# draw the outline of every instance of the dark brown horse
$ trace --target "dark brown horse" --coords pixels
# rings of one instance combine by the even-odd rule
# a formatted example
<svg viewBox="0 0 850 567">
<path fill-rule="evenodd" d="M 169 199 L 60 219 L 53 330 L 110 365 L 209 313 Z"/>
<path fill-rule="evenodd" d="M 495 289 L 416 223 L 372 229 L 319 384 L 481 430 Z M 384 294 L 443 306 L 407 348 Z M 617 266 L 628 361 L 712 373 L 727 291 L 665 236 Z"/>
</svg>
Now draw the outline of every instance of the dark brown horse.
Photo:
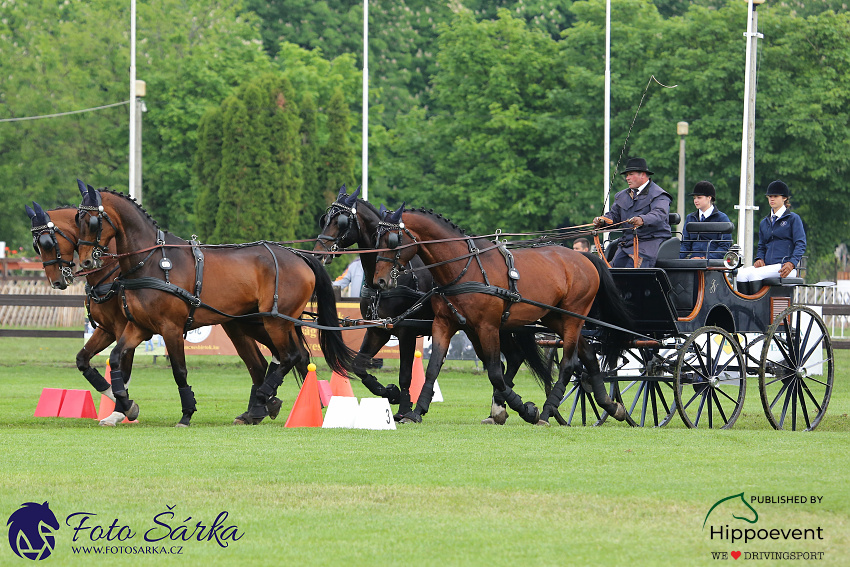
<svg viewBox="0 0 850 567">
<path fill-rule="evenodd" d="M 90 363 L 91 359 L 121 336 L 127 323 L 127 318 L 116 295 L 117 285 L 113 285 L 118 274 L 119 266 L 117 262 L 86 276 L 86 310 L 94 328 L 93 334 L 76 356 L 76 363 L 79 370 L 95 390 L 114 399 L 110 385 Z M 34 248 L 41 257 L 47 280 L 54 289 L 66 289 L 73 281 L 74 254 L 77 248 L 79 230 L 76 223 L 77 207 L 70 207 L 44 211 L 37 203 L 33 203 L 33 208 L 26 206 L 26 212 L 31 217 Z M 258 340 L 265 345 L 270 342 L 258 332 L 262 330 L 257 324 L 233 321 L 222 325 L 255 382 L 262 381 L 270 368 L 273 372 L 278 363 L 268 364 L 251 335 L 259 335 Z M 234 424 L 258 424 L 267 413 L 264 405 L 257 406 L 253 394 L 249 399 L 249 409 L 235 419 Z M 133 352 L 129 352 L 120 370 L 126 386 L 129 382 L 132 368 Z M 101 421 L 101 425 L 114 425 L 122 420 L 124 416 L 115 414 Z M 306 371 L 306 362 L 297 368 L 303 375 Z M 81 191 L 86 192 L 86 186 L 78 181 Z M 109 245 L 110 252 L 114 252 L 114 240 Z"/>
<path fill-rule="evenodd" d="M 78 216 L 80 266 L 86 270 L 98 267 L 104 243 L 114 238 L 121 268 L 119 296 L 129 321 L 110 356 L 113 369 L 150 333 L 160 334 L 165 342 L 181 401 L 183 415 L 178 425 L 188 425 L 196 408 L 195 397 L 187 381 L 183 336 L 186 331 L 202 326 L 234 322 L 260 322 L 257 326 L 268 337 L 273 355 L 281 365 L 263 380 L 253 375 L 257 402 L 266 405 L 270 415 L 276 415 L 281 406 L 270 403 L 285 374 L 303 359 L 295 327 L 311 296 L 316 295 L 320 346 L 329 365 L 338 372 L 346 374 L 355 356 L 333 329 L 339 329 L 332 284 L 320 262 L 311 256 L 268 242 L 233 245 L 205 246 L 190 243 L 160 230 L 155 222 L 140 206 L 123 194 L 89 187 L 81 203 Z M 139 410 L 126 391 L 114 391 L 117 406 L 130 417 Z M 113 389 L 123 382 L 113 379 Z"/>
<path fill-rule="evenodd" d="M 426 381 L 414 410 L 405 416 L 406 421 L 418 422 L 428 410 L 435 382 L 453 334 L 460 328 L 465 330 L 487 371 L 493 388 L 529 423 L 547 423 L 565 391 L 565 381 L 577 367 L 576 354 L 588 371 L 589 381 L 597 403 L 616 419 L 623 420 L 626 414 L 623 405 L 611 399 L 605 389 L 596 355 L 581 334 L 585 316 L 594 308 L 606 323 L 627 328 L 631 326 L 626 307 L 607 269 L 598 259 L 557 245 L 509 250 L 486 239 L 469 237 L 457 226 L 431 211 L 419 210 L 403 211 L 403 205 L 397 212 L 386 215 L 380 226 L 378 246 L 396 251 L 379 253 L 374 282 L 382 289 L 393 289 L 404 266 L 418 254 L 428 267 L 437 285 L 432 353 L 426 372 Z M 531 401 L 526 403 L 504 382 L 499 356 L 501 330 L 520 328 L 538 321 L 559 335 L 564 344 L 559 380 L 548 397 L 541 413 Z M 606 368 L 616 361 L 626 344 L 627 332 L 603 326 L 602 346 Z"/>
<path fill-rule="evenodd" d="M 361 314 L 367 319 L 396 317 L 406 313 L 419 302 L 421 306 L 408 314 L 407 318 L 420 321 L 425 327 L 400 325 L 391 330 L 375 327 L 367 329 L 353 370 L 367 388 L 375 395 L 387 397 L 392 404 L 400 404 L 395 420 L 401 420 L 412 408 L 410 393 L 416 336 L 429 334 L 434 315 L 430 299 L 422 301 L 425 294 L 433 288 L 433 280 L 428 270 L 420 270 L 399 276 L 397 288 L 379 291 L 372 281 L 375 272 L 377 253 L 367 251 L 376 248 L 380 214 L 373 205 L 357 197 L 359 189 L 352 195 L 346 194 L 344 185 L 320 222 L 322 233 L 318 236 L 314 251 L 335 252 L 358 244 L 364 275 L 364 286 L 360 302 Z M 504 371 L 505 382 L 512 387 L 514 378 L 524 360 L 543 387 L 551 384 L 551 374 L 533 334 L 528 332 L 514 333 L 504 332 L 501 338 L 502 350 L 507 364 Z M 392 383 L 385 387 L 369 372 L 369 362 L 394 334 L 399 340 L 399 388 Z M 507 418 L 505 403 L 498 392 L 494 392 L 490 415 L 482 423 L 504 424 Z M 410 260 L 414 269 L 425 266 L 417 256 Z M 334 255 L 325 255 L 325 264 L 333 262 Z"/>
</svg>

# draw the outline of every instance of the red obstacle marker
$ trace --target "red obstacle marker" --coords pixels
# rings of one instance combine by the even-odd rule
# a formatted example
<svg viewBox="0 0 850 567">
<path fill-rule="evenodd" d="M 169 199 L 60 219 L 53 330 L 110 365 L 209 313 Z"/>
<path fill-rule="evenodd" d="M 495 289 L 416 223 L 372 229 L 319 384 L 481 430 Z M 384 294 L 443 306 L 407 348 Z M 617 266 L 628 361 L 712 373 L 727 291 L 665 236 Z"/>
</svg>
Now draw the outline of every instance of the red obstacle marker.
<svg viewBox="0 0 850 567">
<path fill-rule="evenodd" d="M 91 394 L 90 390 L 66 390 L 62 404 L 57 417 L 74 418 L 80 418 L 97 419 L 97 414 Z"/>
<path fill-rule="evenodd" d="M 53 388 L 44 388 L 39 399 L 34 415 L 36 417 L 57 417 L 59 413 L 66 390 Z"/>
<path fill-rule="evenodd" d="M 304 380 L 301 389 L 285 424 L 285 427 L 322 427 L 323 419 L 317 378 L 315 372 L 316 366 L 312 363 L 308 365 L 308 373 Z"/>
<path fill-rule="evenodd" d="M 333 396 L 355 397 L 349 379 L 336 372 L 333 372 L 330 382 L 331 392 Z"/>
<path fill-rule="evenodd" d="M 322 407 L 328 407 L 330 399 L 333 396 L 330 383 L 326 380 L 318 380 L 318 389 L 321 403 Z"/>
</svg>

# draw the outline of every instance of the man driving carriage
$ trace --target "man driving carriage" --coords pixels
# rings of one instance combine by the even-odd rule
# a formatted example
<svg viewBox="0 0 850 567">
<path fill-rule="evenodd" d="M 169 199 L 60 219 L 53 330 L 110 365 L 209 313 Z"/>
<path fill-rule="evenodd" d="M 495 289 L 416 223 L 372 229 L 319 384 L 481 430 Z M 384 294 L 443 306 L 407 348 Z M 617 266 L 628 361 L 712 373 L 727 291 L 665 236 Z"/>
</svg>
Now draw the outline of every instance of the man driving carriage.
<svg viewBox="0 0 850 567">
<path fill-rule="evenodd" d="M 594 218 L 593 225 L 597 228 L 610 224 L 628 223 L 632 227 L 625 228 L 621 237 L 611 244 L 618 247 L 611 264 L 614 268 L 635 267 L 651 268 L 655 266 L 659 248 L 663 242 L 671 237 L 671 229 L 669 223 L 669 211 L 672 197 L 649 178 L 654 174 L 647 167 L 645 158 L 630 158 L 621 174 L 625 176 L 629 188 L 616 193 L 610 211 L 599 217 Z M 637 238 L 637 260 L 635 256 L 635 234 Z"/>
</svg>

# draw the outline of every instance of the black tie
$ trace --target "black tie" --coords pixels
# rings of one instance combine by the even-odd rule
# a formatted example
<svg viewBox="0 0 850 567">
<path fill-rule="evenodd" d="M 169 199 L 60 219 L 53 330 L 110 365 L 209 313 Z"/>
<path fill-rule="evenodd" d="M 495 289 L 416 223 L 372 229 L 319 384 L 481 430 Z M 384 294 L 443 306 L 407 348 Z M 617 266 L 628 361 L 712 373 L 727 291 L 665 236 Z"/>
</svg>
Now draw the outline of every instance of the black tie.
<svg viewBox="0 0 850 567">
<path fill-rule="evenodd" d="M 705 220 L 705 216 L 701 214 L 700 217 L 700 222 L 704 222 Z"/>
</svg>

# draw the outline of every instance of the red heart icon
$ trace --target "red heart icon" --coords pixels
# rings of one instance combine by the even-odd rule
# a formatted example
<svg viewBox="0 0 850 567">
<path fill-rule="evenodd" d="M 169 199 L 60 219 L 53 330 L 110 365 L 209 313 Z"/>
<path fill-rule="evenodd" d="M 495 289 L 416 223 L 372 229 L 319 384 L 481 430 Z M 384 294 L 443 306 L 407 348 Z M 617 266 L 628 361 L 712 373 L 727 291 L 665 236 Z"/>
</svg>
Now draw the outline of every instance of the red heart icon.
<svg viewBox="0 0 850 567">
<path fill-rule="evenodd" d="M 729 554 L 736 560 L 741 556 L 741 552 L 739 551 L 733 551 Z"/>
</svg>

